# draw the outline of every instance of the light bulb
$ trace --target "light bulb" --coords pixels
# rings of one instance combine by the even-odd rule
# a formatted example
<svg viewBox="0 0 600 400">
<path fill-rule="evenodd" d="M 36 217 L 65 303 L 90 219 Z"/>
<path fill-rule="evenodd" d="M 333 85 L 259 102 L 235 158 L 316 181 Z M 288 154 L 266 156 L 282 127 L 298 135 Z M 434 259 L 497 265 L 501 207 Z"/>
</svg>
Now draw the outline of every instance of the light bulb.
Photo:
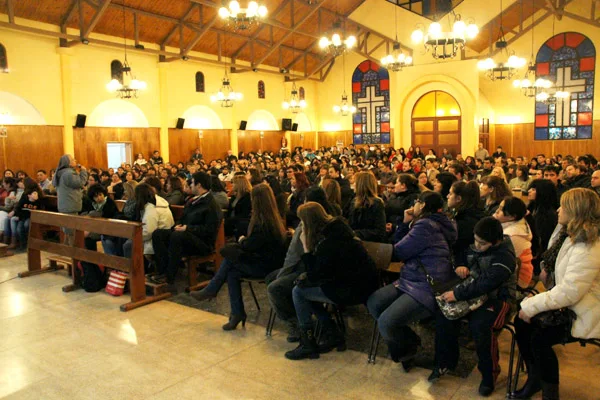
<svg viewBox="0 0 600 400">
<path fill-rule="evenodd" d="M 253 10 L 255 13 L 258 9 L 258 3 L 255 1 L 251 1 L 248 3 L 247 10 Z"/>
<path fill-rule="evenodd" d="M 414 42 L 412 43 L 418 44 L 422 42 L 423 38 L 423 31 L 420 29 L 416 29 L 418 30 L 414 30 L 411 35 L 411 40 Z"/>
<path fill-rule="evenodd" d="M 350 112 L 353 113 L 355 113 L 357 109 L 356 108 L 355 106 L 351 106 L 350 108 Z"/>
<path fill-rule="evenodd" d="M 522 83 L 521 81 L 521 86 L 525 88 L 528 88 L 532 86 L 530 85 L 532 85 L 530 80 L 526 78 L 527 79 L 523 79 Z"/>
<path fill-rule="evenodd" d="M 239 1 L 233 0 L 229 3 L 229 8 L 232 14 L 236 15 L 240 10 L 240 6 L 238 2 Z"/>
<path fill-rule="evenodd" d="M 475 38 L 477 35 L 479 31 L 478 27 L 474 24 L 469 24 L 466 29 L 466 33 L 468 38 L 471 39 Z"/>
<path fill-rule="evenodd" d="M 264 5 L 260 5 L 258 9 L 258 14 L 261 18 L 266 16 L 268 12 L 266 7 Z"/>
<path fill-rule="evenodd" d="M 225 99 L 225 96 L 223 92 L 219 91 L 217 94 L 217 98 L 220 102 L 221 101 Z"/>
<path fill-rule="evenodd" d="M 351 35 L 345 41 L 345 45 L 346 43 L 347 48 L 352 48 L 356 44 L 356 40 L 355 36 Z"/>
<path fill-rule="evenodd" d="M 440 24 L 438 22 L 435 22 L 431 23 L 428 30 L 428 34 L 432 36 L 435 40 L 436 39 L 440 37 L 442 33 L 442 29 Z"/>
<path fill-rule="evenodd" d="M 299 105 L 302 108 L 306 108 L 307 106 L 307 104 L 305 100 L 300 100 Z"/>
<path fill-rule="evenodd" d="M 236 100 L 241 101 L 243 98 L 243 94 L 240 92 L 236 94 Z"/>
<path fill-rule="evenodd" d="M 519 80 L 514 80 L 513 82 L 513 86 L 516 88 L 520 88 L 522 86 L 522 82 Z M 524 84 L 524 81 L 523 82 Z"/>
<path fill-rule="evenodd" d="M 542 102 L 546 101 L 549 98 L 549 94 L 546 92 L 541 92 L 536 95 L 536 100 Z"/>
<path fill-rule="evenodd" d="M 319 47 L 323 49 L 324 48 L 328 46 L 329 46 L 329 41 L 326 37 L 322 37 L 319 41 Z"/>
<path fill-rule="evenodd" d="M 465 32 L 467 27 L 466 28 L 466 24 L 461 20 L 457 20 L 453 25 L 453 33 L 456 35 L 462 36 Z"/>
<path fill-rule="evenodd" d="M 335 33 L 332 37 L 332 43 L 336 46 L 342 45 L 341 44 L 341 38 L 339 34 Z"/>
<path fill-rule="evenodd" d="M 246 8 L 246 14 L 245 14 L 247 18 L 254 18 L 256 15 L 257 10 L 248 8 L 247 10 Z"/>
<path fill-rule="evenodd" d="M 341 110 L 339 106 L 338 105 L 334 105 L 333 107 L 333 111 L 336 113 L 339 113 Z"/>
<path fill-rule="evenodd" d="M 229 10 L 227 8 L 223 7 L 221 7 L 218 12 L 219 16 L 223 19 L 225 19 L 229 18 L 230 14 Z"/>
<path fill-rule="evenodd" d="M 407 56 L 405 60 L 405 64 L 412 64 L 412 60 L 413 61 L 411 56 Z"/>
<path fill-rule="evenodd" d="M 347 104 L 343 104 L 341 108 L 343 112 L 347 112 L 348 110 L 348 106 Z"/>
<path fill-rule="evenodd" d="M 288 102 L 284 101 L 282 104 L 282 108 L 287 110 L 288 108 L 289 110 L 289 106 L 290 106 Z"/>
<path fill-rule="evenodd" d="M 290 106 L 292 107 L 296 107 L 297 103 L 295 99 L 292 99 L 290 102 Z"/>
<path fill-rule="evenodd" d="M 398 56 L 398 62 L 402 63 L 403 62 L 405 61 L 405 55 L 402 53 L 401 52 Z"/>
<path fill-rule="evenodd" d="M 215 95 L 211 95 L 210 98 L 211 102 L 215 102 L 217 101 L 217 97 Z"/>
</svg>

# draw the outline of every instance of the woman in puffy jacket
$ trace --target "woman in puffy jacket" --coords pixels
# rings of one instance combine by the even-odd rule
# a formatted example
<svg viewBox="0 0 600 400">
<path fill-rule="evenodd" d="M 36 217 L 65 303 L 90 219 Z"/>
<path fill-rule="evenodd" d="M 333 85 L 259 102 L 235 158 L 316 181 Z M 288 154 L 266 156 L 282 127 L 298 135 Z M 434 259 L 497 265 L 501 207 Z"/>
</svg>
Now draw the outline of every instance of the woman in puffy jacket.
<svg viewBox="0 0 600 400">
<path fill-rule="evenodd" d="M 506 197 L 500 204 L 493 217 L 501 222 L 504 234 L 510 237 L 512 243 L 516 254 L 520 261 L 518 281 L 518 285 L 523 288 L 527 288 L 533 276 L 532 254 L 532 241 L 534 236 L 531 228 L 525 217 L 527 213 L 527 208 L 525 204 L 521 199 L 514 197 Z"/>
<path fill-rule="evenodd" d="M 367 307 L 372 316 L 377 319 L 380 333 L 387 343 L 392 359 L 396 362 L 403 362 L 405 369 L 410 369 L 410 361 L 416 354 L 422 340 L 407 324 L 432 316 L 437 308 L 433 292 L 423 269 L 438 282 L 449 282 L 454 274 L 450 260 L 451 247 L 457 237 L 456 225 L 443 212 L 444 202 L 440 194 L 435 192 L 425 192 L 420 195 L 414 206 L 406 210 L 403 223 L 399 225 L 395 235 L 393 259 L 404 263 L 399 280 L 378 290 L 368 298 Z"/>
<path fill-rule="evenodd" d="M 544 267 L 540 278 L 550 290 L 525 299 L 521 303 L 521 309 L 514 323 L 519 351 L 525 361 L 528 372 L 528 379 L 523 388 L 515 393 L 513 398 L 526 399 L 542 389 L 544 399 L 553 400 L 559 398 L 559 371 L 558 360 L 552 348 L 555 344 L 564 343 L 578 339 L 600 338 L 600 197 L 590 189 L 574 188 L 562 194 L 558 216 L 558 224 L 550 240 L 548 250 L 542 256 Z M 566 325 L 543 327 L 533 319 L 538 314 L 567 307 L 577 315 L 569 332 L 565 332 Z M 554 281 L 552 286 L 550 280 Z"/>
</svg>

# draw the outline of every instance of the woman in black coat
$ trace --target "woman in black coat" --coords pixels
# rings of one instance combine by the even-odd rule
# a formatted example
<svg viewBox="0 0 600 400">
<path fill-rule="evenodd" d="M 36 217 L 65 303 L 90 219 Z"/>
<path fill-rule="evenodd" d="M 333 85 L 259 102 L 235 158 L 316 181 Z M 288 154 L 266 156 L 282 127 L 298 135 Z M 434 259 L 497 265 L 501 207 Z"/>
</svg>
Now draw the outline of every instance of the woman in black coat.
<svg viewBox="0 0 600 400">
<path fill-rule="evenodd" d="M 385 207 L 383 202 L 377 195 L 377 182 L 375 176 L 369 172 L 360 172 L 355 175 L 356 195 L 349 213 L 348 218 L 351 227 L 359 238 L 366 241 L 381 242 L 385 242 L 386 230 L 386 222 Z"/>
<path fill-rule="evenodd" d="M 309 202 L 299 208 L 298 213 L 303 223 L 303 231 L 300 237 L 305 254 L 301 257 L 307 271 L 297 279 L 297 285 L 293 290 L 292 295 L 301 333 L 300 343 L 297 348 L 285 354 L 286 358 L 293 360 L 308 358 L 319 358 L 319 354 L 329 351 L 336 347 L 340 350 L 345 350 L 345 339 L 332 320 L 330 314 L 322 307 L 322 303 L 349 305 L 363 304 L 376 289 L 378 284 L 377 279 L 376 266 L 361 242 L 354 237 L 354 232 L 342 218 L 329 216 L 319 203 Z M 316 315 L 322 328 L 322 343 L 318 346 L 314 336 L 312 318 L 312 314 Z"/>
<path fill-rule="evenodd" d="M 289 205 L 288 212 L 286 218 L 287 226 L 297 227 L 300 221 L 297 215 L 297 210 L 305 201 L 306 191 L 310 185 L 307 178 L 305 174 L 300 172 L 294 172 L 291 182 L 292 194 L 289 199 Z"/>
<path fill-rule="evenodd" d="M 532 249 L 534 258 L 532 261 L 534 268 L 534 274 L 538 276 L 541 271 L 539 264 L 540 260 L 540 255 L 548 249 L 548 244 L 554 230 L 558 222 L 558 216 L 557 211 L 558 207 L 557 192 L 556 188 L 550 180 L 540 179 L 531 182 L 528 191 L 528 196 L 529 202 L 528 209 L 533 219 L 534 223 L 533 229 L 538 239 L 538 243 L 532 243 Z"/>
<path fill-rule="evenodd" d="M 225 236 L 234 236 L 237 238 L 245 232 L 246 232 L 252 211 L 251 195 L 250 194 L 252 188 L 247 178 L 241 175 L 233 177 L 233 190 L 232 188 L 233 195 L 230 200 L 227 216 L 225 220 Z"/>
<path fill-rule="evenodd" d="M 397 218 L 404 218 L 404 211 L 412 207 L 419 196 L 420 192 L 418 181 L 412 174 L 400 174 L 397 179 L 394 188 L 394 197 L 390 198 L 385 207 L 386 218 L 388 223 L 397 224 Z M 393 227 L 390 229 L 394 230 Z"/>
</svg>

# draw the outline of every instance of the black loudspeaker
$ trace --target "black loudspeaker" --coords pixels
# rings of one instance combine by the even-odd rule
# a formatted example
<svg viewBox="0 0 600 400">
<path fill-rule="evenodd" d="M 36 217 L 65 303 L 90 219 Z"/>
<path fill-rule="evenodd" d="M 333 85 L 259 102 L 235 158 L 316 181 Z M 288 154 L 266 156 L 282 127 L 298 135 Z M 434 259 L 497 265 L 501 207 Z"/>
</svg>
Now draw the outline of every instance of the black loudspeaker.
<svg viewBox="0 0 600 400">
<path fill-rule="evenodd" d="M 242 120 L 240 121 L 239 130 L 246 130 L 247 122 L 248 121 Z"/>
<path fill-rule="evenodd" d="M 285 119 L 282 119 L 282 130 L 287 131 L 293 130 L 292 129 L 292 120 L 287 118 L 283 118 Z"/>
<path fill-rule="evenodd" d="M 294 123 L 292 124 L 292 128 L 291 130 L 295 132 L 298 130 L 298 123 Z"/>
<path fill-rule="evenodd" d="M 185 119 L 181 118 L 178 118 L 176 126 L 176 129 L 183 129 L 184 127 L 184 125 Z"/>
<path fill-rule="evenodd" d="M 86 119 L 87 118 L 86 115 L 82 114 L 77 114 L 76 119 L 75 128 L 83 128 L 85 127 Z"/>
</svg>

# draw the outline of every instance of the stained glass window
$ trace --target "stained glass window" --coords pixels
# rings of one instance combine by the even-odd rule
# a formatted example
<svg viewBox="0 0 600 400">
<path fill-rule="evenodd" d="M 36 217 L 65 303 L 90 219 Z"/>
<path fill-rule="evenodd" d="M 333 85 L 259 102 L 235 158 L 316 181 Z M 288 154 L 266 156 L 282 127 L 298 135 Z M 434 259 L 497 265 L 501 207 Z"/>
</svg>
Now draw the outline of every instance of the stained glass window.
<svg viewBox="0 0 600 400">
<path fill-rule="evenodd" d="M 195 80 L 196 92 L 205 92 L 205 82 L 204 75 L 202 72 L 198 71 L 195 76 Z"/>
<path fill-rule="evenodd" d="M 301 100 L 305 100 L 305 89 L 302 87 L 300 87 L 299 90 L 299 99 Z"/>
<path fill-rule="evenodd" d="M 595 48 L 591 40 L 582 34 L 573 32 L 557 34 L 544 43 L 536 55 L 536 77 L 542 77 L 555 83 L 550 91 L 561 90 L 569 93 L 569 97 L 565 99 L 556 99 L 555 104 L 546 104 L 542 102 L 536 102 L 535 109 L 535 140 L 590 139 L 592 134 L 592 116 L 595 66 Z"/>
<path fill-rule="evenodd" d="M 263 81 L 261 80 L 259 81 L 258 82 L 258 98 L 261 99 L 265 99 L 265 85 Z"/>
<path fill-rule="evenodd" d="M 115 79 L 120 82 L 119 83 L 123 84 L 123 67 L 122 63 L 118 60 L 113 60 L 111 63 L 111 79 Z"/>
<path fill-rule="evenodd" d="M 353 142 L 356 144 L 390 144 L 390 113 L 389 74 L 386 69 L 371 61 L 367 60 L 359 64 L 355 70 L 352 77 L 352 101 L 357 110 L 353 117 Z"/>
<path fill-rule="evenodd" d="M 5 47 L 1 44 L 0 45 L 0 72 L 4 72 L 7 73 L 8 71 L 8 64 L 6 51 Z"/>
</svg>

